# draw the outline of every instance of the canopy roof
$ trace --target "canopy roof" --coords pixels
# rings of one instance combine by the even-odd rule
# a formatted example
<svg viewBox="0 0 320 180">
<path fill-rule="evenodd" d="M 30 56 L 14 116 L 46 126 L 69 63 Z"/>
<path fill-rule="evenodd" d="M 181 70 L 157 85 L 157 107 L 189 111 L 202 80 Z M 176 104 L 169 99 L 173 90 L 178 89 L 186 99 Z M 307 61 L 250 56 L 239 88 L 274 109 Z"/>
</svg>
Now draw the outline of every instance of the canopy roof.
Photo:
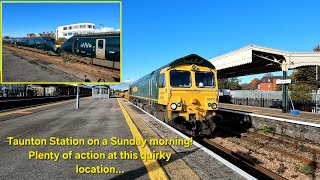
<svg viewBox="0 0 320 180">
<path fill-rule="evenodd" d="M 309 66 L 320 65 L 320 52 L 291 52 L 275 49 L 268 48 L 254 45 L 250 45 L 245 47 L 231 52 L 217 57 L 209 60 L 217 69 L 219 78 L 227 78 L 255 74 L 271 72 L 277 71 L 281 71 L 281 65 L 286 64 L 286 69 L 292 69 L 303 66 Z"/>
</svg>

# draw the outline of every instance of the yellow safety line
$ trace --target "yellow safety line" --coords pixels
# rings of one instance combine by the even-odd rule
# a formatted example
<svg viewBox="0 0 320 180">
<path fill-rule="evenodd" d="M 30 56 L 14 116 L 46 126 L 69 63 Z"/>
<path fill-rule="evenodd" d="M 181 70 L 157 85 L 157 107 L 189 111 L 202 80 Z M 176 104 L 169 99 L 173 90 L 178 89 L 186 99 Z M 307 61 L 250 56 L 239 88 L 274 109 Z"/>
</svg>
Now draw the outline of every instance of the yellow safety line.
<svg viewBox="0 0 320 180">
<path fill-rule="evenodd" d="M 149 177 L 151 180 L 156 179 L 168 179 L 165 173 L 161 167 L 156 160 L 148 160 L 147 162 L 143 161 L 144 164 L 148 172 Z M 137 128 L 130 117 L 128 113 L 123 106 L 119 99 L 117 99 L 117 100 L 122 111 L 124 115 L 126 121 L 129 127 L 134 138 L 137 139 L 141 140 L 143 139 Z M 148 146 L 142 147 L 139 144 L 137 147 L 140 153 L 140 154 L 145 153 L 152 153 L 149 147 Z"/>
<path fill-rule="evenodd" d="M 36 109 L 48 107 L 61 104 L 66 103 L 72 101 L 74 101 L 74 99 L 65 101 L 62 102 L 52 103 L 44 105 L 40 105 L 35 107 L 28 108 L 17 110 L 7 112 L 3 113 L 0 113 L 0 117 L 3 116 L 9 115 L 12 114 L 20 113 L 26 111 L 34 110 Z"/>
</svg>

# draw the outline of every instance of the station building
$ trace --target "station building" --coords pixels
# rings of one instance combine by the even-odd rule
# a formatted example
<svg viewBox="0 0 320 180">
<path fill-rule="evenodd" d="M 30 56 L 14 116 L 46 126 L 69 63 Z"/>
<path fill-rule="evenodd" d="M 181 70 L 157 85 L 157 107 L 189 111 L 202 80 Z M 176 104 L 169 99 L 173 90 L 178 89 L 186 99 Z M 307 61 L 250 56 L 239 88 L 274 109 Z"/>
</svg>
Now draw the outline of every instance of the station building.
<svg viewBox="0 0 320 180">
<path fill-rule="evenodd" d="M 95 24 L 91 23 L 78 23 L 76 24 L 72 24 L 68 25 L 60 26 L 56 29 L 56 39 L 61 38 L 67 38 L 67 39 L 75 35 L 82 34 L 91 34 L 95 32 Z"/>
</svg>

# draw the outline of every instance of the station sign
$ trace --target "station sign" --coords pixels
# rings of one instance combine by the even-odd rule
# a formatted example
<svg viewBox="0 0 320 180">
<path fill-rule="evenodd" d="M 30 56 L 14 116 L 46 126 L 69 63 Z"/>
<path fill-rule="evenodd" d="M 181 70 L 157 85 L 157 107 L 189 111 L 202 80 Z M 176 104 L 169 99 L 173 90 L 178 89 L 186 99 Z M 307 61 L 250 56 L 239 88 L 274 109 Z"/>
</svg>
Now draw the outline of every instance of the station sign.
<svg viewBox="0 0 320 180">
<path fill-rule="evenodd" d="M 279 84 L 291 84 L 291 79 L 277 79 L 276 82 L 277 86 Z"/>
</svg>

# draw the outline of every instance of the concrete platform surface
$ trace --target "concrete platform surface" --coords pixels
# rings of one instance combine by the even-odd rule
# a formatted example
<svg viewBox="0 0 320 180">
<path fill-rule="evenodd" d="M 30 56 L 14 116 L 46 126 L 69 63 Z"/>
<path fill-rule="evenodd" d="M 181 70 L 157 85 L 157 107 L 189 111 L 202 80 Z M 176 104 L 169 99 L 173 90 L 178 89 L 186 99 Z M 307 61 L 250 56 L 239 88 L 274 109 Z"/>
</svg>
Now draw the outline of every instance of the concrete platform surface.
<svg viewBox="0 0 320 180">
<path fill-rule="evenodd" d="M 81 78 L 75 76 L 77 75 L 70 73 L 73 71 L 64 71 L 56 65 L 37 58 L 25 57 L 21 57 L 16 55 L 8 50 L 3 48 L 3 58 L 2 56 L 3 68 L 3 81 L 6 82 L 84 82 L 84 74 Z"/>
<path fill-rule="evenodd" d="M 239 172 L 216 159 L 198 146 L 193 145 L 188 148 L 181 146 L 149 146 L 148 144 L 144 147 L 134 145 L 124 146 L 114 146 L 110 145 L 104 146 L 90 146 L 86 145 L 82 146 L 10 146 L 7 137 L 11 137 L 23 139 L 30 138 L 44 138 L 49 139 L 50 137 L 69 138 L 81 138 L 85 139 L 96 138 L 101 140 L 105 138 L 110 140 L 111 136 L 120 139 L 168 139 L 179 138 L 179 135 L 160 123 L 150 116 L 123 99 L 117 98 L 104 99 L 82 98 L 80 101 L 80 109 L 75 109 L 75 101 L 72 100 L 23 109 L 19 110 L 0 113 L 0 156 L 1 160 L 0 167 L 0 179 L 246 179 Z M 171 153 L 171 158 L 167 162 L 165 159 L 145 162 L 139 158 L 136 160 L 125 160 L 121 159 L 113 160 L 108 159 L 88 160 L 77 160 L 74 158 L 70 160 L 58 159 L 55 163 L 52 159 L 46 160 L 27 159 L 30 151 L 62 153 L 67 152 L 79 153 L 94 152 L 103 152 L 107 154 L 110 152 L 136 152 L 139 154 L 147 152 L 156 152 Z M 116 167 L 117 173 L 110 173 L 82 174 L 76 173 L 77 165 L 81 167 L 94 167 L 98 166 L 109 167 Z"/>
<path fill-rule="evenodd" d="M 149 179 L 147 171 L 142 160 L 67 160 L 60 159 L 56 162 L 49 160 L 36 160 L 32 159 L 28 160 L 28 151 L 32 150 L 42 152 L 68 152 L 71 150 L 74 152 L 85 152 L 89 151 L 102 152 L 138 151 L 136 146 L 14 146 L 9 146 L 6 137 L 11 136 L 18 138 L 48 138 L 53 136 L 58 137 L 65 138 L 69 137 L 86 139 L 91 138 L 110 138 L 114 136 L 118 138 L 132 138 L 132 135 L 121 111 L 118 103 L 116 99 L 102 99 L 98 100 L 90 98 L 86 98 L 80 101 L 80 109 L 75 109 L 75 102 L 71 101 L 53 106 L 28 110 L 10 114 L 0 114 L 2 120 L 0 123 L 0 157 L 1 161 L 0 166 L 0 179 L 106 179 L 119 178 L 120 174 L 75 174 L 75 165 L 84 166 L 96 166 L 100 165 L 107 166 L 113 166 L 120 170 L 126 172 L 126 179 Z"/>
</svg>

